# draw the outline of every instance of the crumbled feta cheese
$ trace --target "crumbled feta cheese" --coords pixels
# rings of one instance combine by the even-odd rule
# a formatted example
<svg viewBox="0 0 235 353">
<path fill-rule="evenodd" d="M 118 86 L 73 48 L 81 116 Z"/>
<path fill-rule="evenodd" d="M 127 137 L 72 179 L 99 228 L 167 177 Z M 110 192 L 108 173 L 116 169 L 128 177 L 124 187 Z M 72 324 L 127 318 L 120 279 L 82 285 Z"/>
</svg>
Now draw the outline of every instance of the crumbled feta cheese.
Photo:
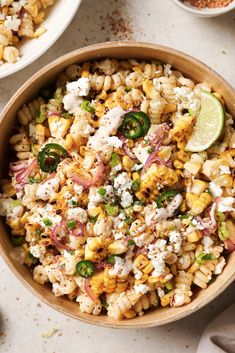
<svg viewBox="0 0 235 353">
<path fill-rule="evenodd" d="M 41 244 L 38 244 L 30 246 L 30 250 L 29 248 L 31 254 L 36 258 L 40 258 L 42 255 L 46 253 L 46 249 L 45 245 Z"/>
<path fill-rule="evenodd" d="M 136 284 L 135 286 L 134 284 L 134 289 L 135 293 L 140 294 L 144 294 L 148 292 L 148 286 L 144 284 Z"/>
<path fill-rule="evenodd" d="M 163 297 L 165 294 L 164 290 L 160 287 L 157 287 L 157 290 L 159 298 Z"/>
<path fill-rule="evenodd" d="M 221 187 L 215 183 L 214 182 L 210 182 L 209 185 L 209 187 L 213 197 L 215 198 L 221 196 L 223 191 Z"/>
<path fill-rule="evenodd" d="M 145 147 L 144 147 L 140 144 L 138 144 L 137 147 L 133 148 L 133 152 L 138 160 L 144 165 L 149 157 L 150 153 L 149 152 L 149 146 Z"/>
<path fill-rule="evenodd" d="M 131 189 L 132 184 L 132 180 L 131 180 L 126 172 L 121 172 L 114 180 L 114 188 L 118 191 L 116 192 L 121 193 L 121 191 L 128 189 Z"/>
<path fill-rule="evenodd" d="M 177 307 L 180 306 L 184 305 L 185 301 L 185 294 L 181 293 L 183 294 L 179 293 L 176 293 L 174 296 L 173 301 L 173 305 Z"/>
<path fill-rule="evenodd" d="M 73 187 L 74 187 L 74 191 L 79 195 L 81 195 L 83 191 L 84 187 L 81 185 L 79 185 L 75 183 Z"/>
<path fill-rule="evenodd" d="M 152 264 L 154 268 L 152 275 L 158 277 L 164 274 L 165 272 L 165 262 L 164 260 L 167 253 L 165 250 L 164 251 L 167 242 L 163 239 L 159 239 L 153 244 L 149 244 L 148 247 L 148 257 L 151 261 Z"/>
<path fill-rule="evenodd" d="M 137 171 L 143 168 L 143 164 L 136 164 L 132 167 L 131 171 Z"/>
<path fill-rule="evenodd" d="M 222 199 L 217 202 L 217 210 L 220 212 L 230 212 L 235 210 L 235 207 L 234 209 L 233 205 L 235 201 L 235 198 L 233 197 L 227 197 L 225 198 L 220 198 Z"/>
<path fill-rule="evenodd" d="M 230 168 L 227 166 L 223 165 L 222 164 L 219 168 L 221 172 L 221 174 L 231 174 Z"/>
<path fill-rule="evenodd" d="M 173 89 L 176 97 L 178 99 L 191 100 L 193 98 L 194 94 L 190 88 L 183 86 L 181 87 L 176 87 Z"/>
<path fill-rule="evenodd" d="M 106 140 L 106 141 L 108 145 L 113 147 L 116 148 L 121 148 L 123 144 L 123 143 L 119 138 L 115 136 L 110 136 L 112 137 L 108 137 Z"/>
<path fill-rule="evenodd" d="M 97 151 L 101 151 L 103 150 L 105 145 L 108 146 L 109 144 L 109 139 L 108 139 L 112 134 L 116 132 L 119 127 L 121 126 L 123 118 L 125 111 L 119 106 L 116 107 L 110 110 L 101 118 L 100 122 L 100 126 L 99 128 L 94 135 L 89 138 L 88 142 L 88 146 L 92 148 L 93 150 Z M 115 143 L 117 143 L 116 138 L 114 141 L 116 141 Z M 111 138 L 111 143 L 113 140 Z"/>
<path fill-rule="evenodd" d="M 133 201 L 133 197 L 128 191 L 124 191 L 121 195 L 121 198 L 120 203 L 123 208 L 127 208 L 131 205 Z"/>
<path fill-rule="evenodd" d="M 56 177 L 48 180 L 43 183 L 38 184 L 37 190 L 36 193 L 36 197 L 43 200 L 44 201 L 48 200 L 54 196 L 57 192 L 59 188 L 60 183 L 60 179 Z"/>
<path fill-rule="evenodd" d="M 33 224 L 38 224 L 42 227 L 45 227 L 45 224 L 43 220 L 48 219 L 52 224 L 53 225 L 49 226 L 50 228 L 55 226 L 59 224 L 62 220 L 62 217 L 59 215 L 55 214 L 55 210 L 52 204 L 47 204 L 43 207 L 42 207 L 38 205 L 34 206 L 31 210 L 31 214 L 28 217 L 28 221 Z"/>
<path fill-rule="evenodd" d="M 214 274 L 217 275 L 221 274 L 226 263 L 226 262 L 224 257 L 220 257 L 218 261 L 218 262 L 215 267 Z"/>
<path fill-rule="evenodd" d="M 115 263 L 113 269 L 109 270 L 109 273 L 111 276 L 116 275 L 124 276 L 128 274 L 129 274 L 129 272 L 133 270 L 133 263 L 132 258 L 133 254 L 133 250 L 130 248 L 127 253 L 125 258 L 124 259 L 120 257 L 116 256 L 115 257 Z"/>
<path fill-rule="evenodd" d="M 202 239 L 202 243 L 204 246 L 204 252 L 206 253 L 210 253 L 211 249 L 212 246 L 214 242 L 210 236 L 204 236 Z"/>
<path fill-rule="evenodd" d="M 71 94 L 75 96 L 86 96 L 89 94 L 90 88 L 90 83 L 89 78 L 81 77 L 76 81 L 70 82 L 66 84 L 67 93 Z"/>
<path fill-rule="evenodd" d="M 125 234 L 121 232 L 116 233 L 114 235 L 114 239 L 116 240 L 120 240 L 125 238 Z"/>
<path fill-rule="evenodd" d="M 5 26 L 8 30 L 17 31 L 19 30 L 19 27 L 21 23 L 21 20 L 19 19 L 15 16 L 6 16 L 5 25 Z"/>
<path fill-rule="evenodd" d="M 96 207 L 99 203 L 103 202 L 104 199 L 103 198 L 98 192 L 98 188 L 94 187 L 91 187 L 89 191 L 88 198 L 89 202 L 87 207 L 88 209 L 88 210 Z"/>
<path fill-rule="evenodd" d="M 63 98 L 64 109 L 70 113 L 71 114 L 75 114 L 79 111 L 81 103 L 83 102 L 83 99 L 81 97 L 75 96 L 71 94 L 66 94 Z"/>
<path fill-rule="evenodd" d="M 67 213 L 68 219 L 75 219 L 79 222 L 82 223 L 86 223 L 87 221 L 87 214 L 85 210 L 79 207 L 76 207 L 68 209 Z"/>
<path fill-rule="evenodd" d="M 141 270 L 137 269 L 134 270 L 134 275 L 136 280 L 140 280 L 141 279 L 143 274 L 142 274 Z"/>
<path fill-rule="evenodd" d="M 178 253 L 180 250 L 182 242 L 182 238 L 180 233 L 176 231 L 171 231 L 169 234 L 169 241 L 174 248 L 175 253 Z"/>
</svg>

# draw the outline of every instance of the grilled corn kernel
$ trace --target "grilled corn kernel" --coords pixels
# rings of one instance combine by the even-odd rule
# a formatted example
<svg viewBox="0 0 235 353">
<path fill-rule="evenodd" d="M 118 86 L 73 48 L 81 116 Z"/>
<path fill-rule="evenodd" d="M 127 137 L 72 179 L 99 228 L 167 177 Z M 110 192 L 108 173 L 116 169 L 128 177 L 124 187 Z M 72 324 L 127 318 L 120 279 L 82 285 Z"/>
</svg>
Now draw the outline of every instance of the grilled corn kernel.
<svg viewBox="0 0 235 353">
<path fill-rule="evenodd" d="M 124 168 L 128 170 L 130 170 L 135 164 L 135 162 L 128 156 L 124 156 L 122 159 L 122 163 Z"/>
<path fill-rule="evenodd" d="M 134 266 L 139 269 L 141 269 L 148 265 L 149 263 L 149 261 L 145 255 L 141 254 L 137 256 L 134 261 Z"/>
<path fill-rule="evenodd" d="M 185 163 L 188 161 L 189 161 L 190 157 L 189 156 L 185 151 L 181 150 L 179 152 L 178 150 L 177 156 L 179 160 Z"/>
<path fill-rule="evenodd" d="M 197 195 L 199 195 L 207 189 L 208 185 L 208 183 L 204 182 L 205 181 L 195 179 L 191 188 L 191 192 Z"/>
<path fill-rule="evenodd" d="M 188 242 L 193 243 L 199 241 L 202 236 L 202 232 L 198 230 L 192 232 L 188 234 L 187 233 L 187 238 Z"/>
<path fill-rule="evenodd" d="M 176 169 L 183 169 L 184 168 L 184 164 L 182 162 L 178 160 L 174 160 L 173 164 Z"/>
<path fill-rule="evenodd" d="M 186 195 L 185 200 L 186 198 L 186 205 L 190 208 L 191 208 L 193 203 L 198 200 L 198 195 L 195 194 L 191 192 L 187 192 Z"/>
</svg>

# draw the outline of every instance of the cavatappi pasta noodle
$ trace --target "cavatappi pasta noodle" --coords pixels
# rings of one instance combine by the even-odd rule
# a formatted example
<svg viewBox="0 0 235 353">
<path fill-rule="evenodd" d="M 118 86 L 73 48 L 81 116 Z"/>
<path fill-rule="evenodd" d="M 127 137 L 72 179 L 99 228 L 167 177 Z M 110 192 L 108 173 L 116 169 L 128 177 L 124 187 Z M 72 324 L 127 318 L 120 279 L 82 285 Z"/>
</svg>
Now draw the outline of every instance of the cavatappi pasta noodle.
<svg viewBox="0 0 235 353">
<path fill-rule="evenodd" d="M 12 0 L 0 0 L 0 65 L 6 62 L 15 63 L 20 57 L 19 47 L 21 42 L 24 38 L 37 38 L 47 31 L 42 25 L 45 15 L 45 10 L 50 6 L 54 4 L 55 0 L 20 0 L 16 1 Z"/>
<path fill-rule="evenodd" d="M 226 262 L 226 252 L 234 250 L 234 220 L 235 214 L 234 199 L 235 134 L 232 115 L 226 113 L 225 125 L 222 137 L 204 152 L 192 153 L 185 148 L 194 128 L 198 111 L 200 111 L 202 92 L 207 91 L 214 95 L 223 103 L 223 98 L 206 83 L 197 84 L 166 64 L 133 60 L 121 61 L 107 59 L 101 61 L 69 66 L 59 77 L 55 86 L 41 89 L 39 96 L 18 111 L 19 129 L 10 139 L 10 144 L 18 159 L 10 164 L 8 179 L 2 180 L 2 192 L 0 200 L 0 210 L 11 230 L 11 239 L 15 247 L 12 255 L 31 268 L 34 279 L 42 285 L 50 282 L 53 293 L 57 296 L 67 295 L 70 300 L 76 301 L 81 311 L 96 315 L 105 312 L 115 320 L 132 318 L 152 308 L 170 306 L 177 307 L 191 302 L 196 287 L 204 289 L 222 272 Z"/>
</svg>

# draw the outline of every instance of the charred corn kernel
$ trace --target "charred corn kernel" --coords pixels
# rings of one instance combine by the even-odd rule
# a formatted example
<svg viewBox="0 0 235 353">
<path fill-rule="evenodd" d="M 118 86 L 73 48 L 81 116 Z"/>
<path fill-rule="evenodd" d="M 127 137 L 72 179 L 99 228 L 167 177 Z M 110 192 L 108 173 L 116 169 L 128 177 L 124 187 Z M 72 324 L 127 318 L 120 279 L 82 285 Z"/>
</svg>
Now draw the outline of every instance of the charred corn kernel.
<svg viewBox="0 0 235 353">
<path fill-rule="evenodd" d="M 106 100 L 107 96 L 107 92 L 104 90 L 102 90 L 100 94 L 97 96 L 97 100 L 102 99 L 102 100 Z"/>
<path fill-rule="evenodd" d="M 81 77 L 85 78 L 89 78 L 90 72 L 89 74 L 89 70 L 86 69 L 82 70 L 82 72 Z"/>
<path fill-rule="evenodd" d="M 181 212 L 185 212 L 187 208 L 186 203 L 186 202 L 187 201 L 183 200 L 180 206 L 180 210 Z"/>
<path fill-rule="evenodd" d="M 10 227 L 15 230 L 19 229 L 23 226 L 22 225 L 19 219 L 16 219 L 11 221 L 10 220 L 9 225 Z"/>
<path fill-rule="evenodd" d="M 135 164 L 135 162 L 128 156 L 123 156 L 122 161 L 123 167 L 128 170 L 130 170 Z"/>
<path fill-rule="evenodd" d="M 176 169 L 183 169 L 184 168 L 184 164 L 182 162 L 178 160 L 174 160 L 173 164 Z"/>
<path fill-rule="evenodd" d="M 220 154 L 220 158 L 224 161 L 227 162 L 230 167 L 234 167 L 234 162 L 233 158 L 235 155 L 235 149 L 230 149 L 225 151 Z"/>
<path fill-rule="evenodd" d="M 118 101 L 117 103 L 112 96 L 108 98 L 107 98 L 105 102 L 105 107 L 110 108 L 108 109 L 112 109 L 118 105 Z"/>
<path fill-rule="evenodd" d="M 37 28 L 33 35 L 33 38 L 38 38 L 44 34 L 47 30 L 45 27 L 41 27 Z"/>
<path fill-rule="evenodd" d="M 199 263 L 195 262 L 194 263 L 187 271 L 189 271 L 187 272 L 193 274 L 194 273 L 199 269 L 200 265 Z"/>
<path fill-rule="evenodd" d="M 12 185 L 11 183 L 6 183 L 2 185 L 2 190 L 5 196 L 8 197 L 12 197 L 16 195 L 16 191 Z"/>
<path fill-rule="evenodd" d="M 127 249 L 127 245 L 126 245 L 121 241 L 115 240 L 117 241 L 115 241 L 108 246 L 108 252 L 111 254 L 120 254 L 124 253 Z"/>
<path fill-rule="evenodd" d="M 185 163 L 188 161 L 189 161 L 190 157 L 185 151 L 181 150 L 179 152 L 178 150 L 177 157 L 177 158 L 181 161 Z"/>
<path fill-rule="evenodd" d="M 169 146 L 162 146 L 159 152 L 158 151 L 158 156 L 162 159 L 166 161 L 168 161 L 170 159 L 171 155 L 171 147 Z"/>
<path fill-rule="evenodd" d="M 199 230 L 195 230 L 197 231 L 192 231 L 191 233 L 187 234 L 187 239 L 189 243 L 193 243 L 198 241 L 200 240 L 202 236 L 202 232 Z"/>
<path fill-rule="evenodd" d="M 198 195 L 195 194 L 191 192 L 186 192 L 186 196 L 185 197 L 186 201 L 186 205 L 190 208 L 191 208 L 193 203 L 198 200 Z"/>
<path fill-rule="evenodd" d="M 177 142 L 177 146 L 179 150 L 185 150 L 186 145 L 186 141 L 179 141 L 181 142 Z"/>
<path fill-rule="evenodd" d="M 194 202 L 193 203 L 191 207 L 191 212 L 195 215 L 197 215 L 201 213 L 205 210 L 205 208 L 209 206 L 212 201 L 212 196 L 208 193 L 202 193 L 196 201 Z"/>
<path fill-rule="evenodd" d="M 21 224 L 25 224 L 28 218 L 28 214 L 26 211 L 21 218 L 20 220 Z"/>
<path fill-rule="evenodd" d="M 149 276 L 148 279 L 148 283 L 153 284 L 159 283 L 160 285 L 160 282 L 159 277 L 151 276 Z"/>
<path fill-rule="evenodd" d="M 73 139 L 71 134 L 67 134 L 65 140 L 64 148 L 67 150 L 70 150 L 72 148 L 73 144 Z"/>
<path fill-rule="evenodd" d="M 6 6 L 5 5 L 2 9 L 2 13 L 5 15 L 7 15 L 9 11 L 9 8 Z"/>
<path fill-rule="evenodd" d="M 176 104 L 171 103 L 167 103 L 169 104 L 166 104 L 165 108 L 164 106 L 163 114 L 167 114 L 172 113 L 177 111 L 177 107 Z"/>
<path fill-rule="evenodd" d="M 133 211 L 136 212 L 141 212 L 143 210 L 143 206 L 141 205 L 134 205 L 133 207 Z"/>
<path fill-rule="evenodd" d="M 178 118 L 175 122 L 173 129 L 170 130 L 171 135 L 173 139 L 177 142 L 182 142 L 186 137 L 190 135 L 194 125 L 195 118 L 193 116 L 185 115 L 181 116 L 183 117 Z"/>
<path fill-rule="evenodd" d="M 141 254 L 137 256 L 134 261 L 134 265 L 136 268 L 141 269 L 148 265 L 149 264 L 149 260 L 148 259 L 145 255 Z"/>
<path fill-rule="evenodd" d="M 63 138 L 67 132 L 67 131 L 69 128 L 71 123 L 70 119 L 67 119 L 59 117 L 55 115 L 53 115 L 48 118 L 48 122 L 51 136 L 57 138 Z"/>
<path fill-rule="evenodd" d="M 19 43 L 19 38 L 17 36 L 13 35 L 12 38 L 12 44 L 16 44 Z"/>
<path fill-rule="evenodd" d="M 151 262 L 149 262 L 143 269 L 142 267 L 142 272 L 146 274 L 148 274 L 153 270 L 153 266 Z"/>
<path fill-rule="evenodd" d="M 155 200 L 156 194 L 157 196 L 159 192 L 156 187 L 157 185 L 166 186 L 171 186 L 175 184 L 178 180 L 178 177 L 174 170 L 165 166 L 161 165 L 162 166 L 157 166 L 156 164 L 152 164 L 148 169 L 146 173 L 144 174 L 142 182 L 141 182 L 139 191 L 136 193 L 136 197 L 141 200 L 149 199 L 151 200 Z"/>
<path fill-rule="evenodd" d="M 132 174 L 132 180 L 134 180 L 134 181 L 138 179 L 140 179 L 140 175 L 136 172 L 135 172 L 133 173 Z"/>
<path fill-rule="evenodd" d="M 94 261 L 98 259 L 99 258 L 97 252 L 90 250 L 88 246 L 86 245 L 85 247 L 85 251 L 84 256 L 85 260 Z"/>
<path fill-rule="evenodd" d="M 188 163 L 187 161 L 184 165 L 184 167 L 190 174 L 195 175 L 200 171 L 202 165 L 201 164 L 188 161 Z"/>
<path fill-rule="evenodd" d="M 124 317 L 125 315 L 126 319 L 131 319 L 135 317 L 136 315 L 136 314 L 135 310 L 131 309 L 129 309 L 129 310 L 125 312 Z"/>
<path fill-rule="evenodd" d="M 141 73 L 142 72 L 140 66 L 134 66 L 133 69 L 133 71 Z"/>
<path fill-rule="evenodd" d="M 157 93 L 156 89 L 153 84 L 152 81 L 148 80 L 147 80 L 143 82 L 143 90 L 145 93 L 147 98 L 154 99 L 156 98 Z"/>
<path fill-rule="evenodd" d="M 166 294 L 160 298 L 161 305 L 164 307 L 168 305 L 170 305 L 172 297 L 173 297 L 173 291 L 170 292 Z"/>
<path fill-rule="evenodd" d="M 87 244 L 88 248 L 92 251 L 96 251 L 101 248 L 102 244 L 102 242 L 100 238 L 101 237 L 90 237 L 88 238 L 87 239 Z"/>
<path fill-rule="evenodd" d="M 233 177 L 230 175 L 224 174 L 213 180 L 214 182 L 215 183 L 220 186 L 225 187 L 232 187 L 233 185 Z"/>
<path fill-rule="evenodd" d="M 203 192 L 208 188 L 208 183 L 205 182 L 201 180 L 195 179 L 193 182 L 193 184 L 191 188 L 191 192 L 197 195 L 199 195 Z"/>
<path fill-rule="evenodd" d="M 101 216 L 105 216 L 105 214 L 104 210 L 100 207 L 95 207 L 88 210 L 88 215 L 91 217 L 95 217 L 101 215 Z"/>
<path fill-rule="evenodd" d="M 42 145 L 45 141 L 45 127 L 41 124 L 37 124 L 35 127 L 35 137 L 39 145 Z"/>
</svg>

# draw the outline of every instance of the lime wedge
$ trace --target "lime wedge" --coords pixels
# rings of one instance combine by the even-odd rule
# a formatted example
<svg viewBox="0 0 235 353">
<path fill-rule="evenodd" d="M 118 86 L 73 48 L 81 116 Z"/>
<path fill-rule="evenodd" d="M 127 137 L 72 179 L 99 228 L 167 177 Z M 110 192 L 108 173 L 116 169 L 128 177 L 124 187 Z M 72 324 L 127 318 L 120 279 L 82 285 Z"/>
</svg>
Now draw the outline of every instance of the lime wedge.
<svg viewBox="0 0 235 353">
<path fill-rule="evenodd" d="M 213 94 L 203 91 L 202 94 L 201 104 L 201 108 L 199 113 L 196 118 L 197 119 L 193 131 L 187 144 L 185 150 L 192 152 L 200 152 L 205 150 L 208 148 L 219 138 L 223 131 L 225 120 L 225 112 L 223 106 L 219 100 Z"/>
</svg>

